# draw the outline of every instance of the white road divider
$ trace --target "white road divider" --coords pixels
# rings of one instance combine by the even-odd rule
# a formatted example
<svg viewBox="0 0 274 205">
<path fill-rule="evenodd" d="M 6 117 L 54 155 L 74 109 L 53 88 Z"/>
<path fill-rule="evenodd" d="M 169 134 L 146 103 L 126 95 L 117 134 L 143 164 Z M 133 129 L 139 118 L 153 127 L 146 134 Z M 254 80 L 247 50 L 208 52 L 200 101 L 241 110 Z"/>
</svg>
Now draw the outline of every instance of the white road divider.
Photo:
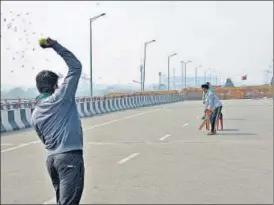
<svg viewBox="0 0 274 205">
<path fill-rule="evenodd" d="M 99 97 L 89 98 L 77 99 L 77 106 L 79 114 L 81 118 L 87 117 L 91 117 L 95 116 L 109 113 L 129 109 L 133 109 L 137 108 L 163 104 L 177 102 L 183 100 L 183 95 L 178 93 L 179 94 L 148 95 L 142 96 L 130 96 L 108 97 Z M 14 106 L 9 105 L 1 104 L 1 133 L 19 130 L 31 127 L 30 118 L 31 120 L 31 114 L 34 109 L 35 103 L 27 103 L 23 102 Z"/>
</svg>

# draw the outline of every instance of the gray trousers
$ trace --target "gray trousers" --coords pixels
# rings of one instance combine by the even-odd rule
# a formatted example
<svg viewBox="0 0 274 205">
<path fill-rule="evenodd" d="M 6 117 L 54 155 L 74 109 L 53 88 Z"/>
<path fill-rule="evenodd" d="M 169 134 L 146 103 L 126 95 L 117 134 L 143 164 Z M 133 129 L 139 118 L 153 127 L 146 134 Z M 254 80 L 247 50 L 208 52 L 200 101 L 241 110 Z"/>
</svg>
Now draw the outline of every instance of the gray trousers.
<svg viewBox="0 0 274 205">
<path fill-rule="evenodd" d="M 52 155 L 47 157 L 46 163 L 49 174 L 54 188 L 56 193 L 56 199 L 58 205 L 78 205 L 81 199 L 84 186 L 84 164 L 83 155 L 81 150 L 73 151 L 65 153 L 58 154 Z"/>
<path fill-rule="evenodd" d="M 210 117 L 211 128 L 211 132 L 217 131 L 216 130 L 216 123 L 219 116 L 222 110 L 222 106 L 218 107 L 213 111 L 213 112 Z"/>
</svg>

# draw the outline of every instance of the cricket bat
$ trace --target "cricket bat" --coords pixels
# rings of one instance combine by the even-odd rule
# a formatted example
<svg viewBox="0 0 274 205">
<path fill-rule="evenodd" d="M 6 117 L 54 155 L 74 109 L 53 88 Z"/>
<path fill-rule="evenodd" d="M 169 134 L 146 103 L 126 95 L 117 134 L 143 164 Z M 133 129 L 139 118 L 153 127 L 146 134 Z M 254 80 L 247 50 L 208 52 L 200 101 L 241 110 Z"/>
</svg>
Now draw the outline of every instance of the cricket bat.
<svg viewBox="0 0 274 205">
<path fill-rule="evenodd" d="M 206 123 L 207 119 L 204 119 L 200 126 L 199 125 L 199 130 L 202 130 Z"/>
<path fill-rule="evenodd" d="M 203 128 L 206 124 L 206 123 L 210 116 L 212 112 L 210 110 L 206 110 L 206 117 L 205 118 L 199 127 L 199 130 L 202 130 Z"/>
</svg>

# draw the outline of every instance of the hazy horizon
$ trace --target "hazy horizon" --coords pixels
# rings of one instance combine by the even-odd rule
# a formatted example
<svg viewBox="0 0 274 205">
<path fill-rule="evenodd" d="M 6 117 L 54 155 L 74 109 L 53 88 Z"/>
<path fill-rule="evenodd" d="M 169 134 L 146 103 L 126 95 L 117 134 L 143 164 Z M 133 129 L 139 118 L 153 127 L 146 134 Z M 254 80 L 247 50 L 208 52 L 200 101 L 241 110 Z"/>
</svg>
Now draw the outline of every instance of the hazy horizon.
<svg viewBox="0 0 274 205">
<path fill-rule="evenodd" d="M 58 73 L 66 74 L 66 67 L 61 58 L 52 51 L 39 48 L 37 42 L 40 37 L 52 37 L 69 49 L 80 59 L 83 65 L 83 72 L 89 76 L 89 18 L 105 12 L 107 15 L 93 22 L 93 66 L 95 83 L 104 84 L 128 84 L 140 78 L 139 67 L 142 62 L 144 42 L 154 39 L 157 41 L 147 47 L 146 84 L 158 83 L 158 71 L 167 74 L 167 56 L 175 52 L 179 53 L 171 61 L 171 68 L 176 68 L 176 76 L 181 74 L 181 60 L 190 60 L 194 62 L 187 65 L 187 73 L 189 77 L 194 76 L 195 67 L 199 65 L 204 66 L 198 70 L 200 76 L 203 76 L 204 71 L 210 68 L 216 71 L 217 75 L 223 78 L 231 77 L 235 84 L 241 83 L 240 76 L 247 74 L 246 84 L 265 84 L 264 70 L 268 69 L 273 57 L 273 2 L 183 2 L 144 2 L 121 2 L 117 1 L 111 2 L 44 2 L 1 2 L 1 86 L 24 86 L 31 87 L 35 86 L 35 75 L 43 69 L 50 69 Z M 25 51 L 24 57 L 20 56 L 20 51 Z M 8 23 L 13 23 L 9 29 Z M 12 28 L 17 27 L 17 32 Z"/>
</svg>

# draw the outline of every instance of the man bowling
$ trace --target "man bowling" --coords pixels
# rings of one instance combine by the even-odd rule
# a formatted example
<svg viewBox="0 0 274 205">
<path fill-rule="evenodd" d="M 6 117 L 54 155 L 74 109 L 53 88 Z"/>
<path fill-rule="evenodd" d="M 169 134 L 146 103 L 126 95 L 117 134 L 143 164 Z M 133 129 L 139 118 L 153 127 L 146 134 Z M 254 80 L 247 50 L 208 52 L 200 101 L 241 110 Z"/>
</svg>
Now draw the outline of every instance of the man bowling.
<svg viewBox="0 0 274 205">
<path fill-rule="evenodd" d="M 56 195 L 57 204 L 62 205 L 76 205 L 80 203 L 84 186 L 84 172 L 83 147 L 83 136 L 81 122 L 78 113 L 75 98 L 75 96 L 82 70 L 82 66 L 79 60 L 71 52 L 54 40 L 49 38 L 47 39 L 42 39 L 39 41 L 41 48 L 51 48 L 63 58 L 68 67 L 68 73 L 59 89 L 58 86 L 58 75 L 52 71 L 44 70 L 37 74 L 36 79 L 36 85 L 40 95 L 36 98 L 37 104 L 32 114 L 31 123 L 45 147 L 47 154 L 46 164 Z"/>
</svg>

